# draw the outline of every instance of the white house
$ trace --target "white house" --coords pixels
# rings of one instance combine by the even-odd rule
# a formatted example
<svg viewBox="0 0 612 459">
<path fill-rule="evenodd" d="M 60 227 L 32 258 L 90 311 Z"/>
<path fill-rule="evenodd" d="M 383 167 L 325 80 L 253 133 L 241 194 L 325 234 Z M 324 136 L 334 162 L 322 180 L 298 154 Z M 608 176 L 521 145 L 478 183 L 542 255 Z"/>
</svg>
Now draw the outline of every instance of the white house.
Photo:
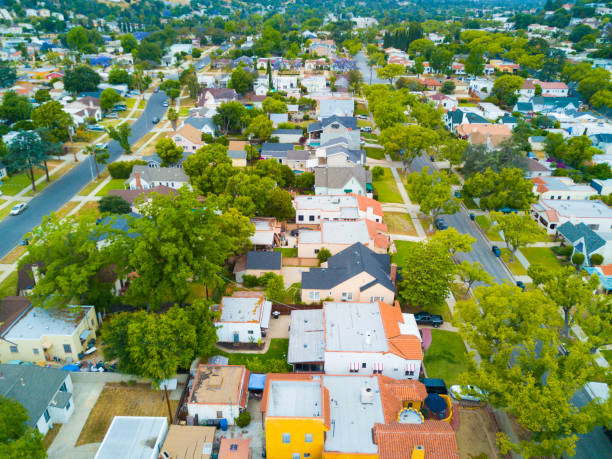
<svg viewBox="0 0 612 459">
<path fill-rule="evenodd" d="M 29 418 L 27 423 L 30 427 L 35 428 L 44 436 L 54 424 L 63 424 L 67 422 L 74 411 L 73 386 L 70 373 L 63 370 L 30 365 L 0 364 L 0 394 L 21 403 L 28 413 Z"/>
<path fill-rule="evenodd" d="M 322 98 L 319 103 L 319 119 L 321 119 L 333 116 L 346 117 L 352 117 L 354 114 L 354 100 L 351 98 Z"/>
<path fill-rule="evenodd" d="M 219 306 L 220 317 L 216 322 L 218 342 L 225 343 L 258 343 L 265 335 L 269 326 L 270 317 L 272 308 L 272 303 L 264 299 L 263 295 L 249 297 L 223 297 Z"/>
<path fill-rule="evenodd" d="M 543 176 L 532 179 L 534 186 L 533 191 L 540 199 L 551 200 L 587 200 L 590 196 L 594 196 L 598 194 L 597 190 L 588 185 L 582 184 L 577 184 L 569 177 L 563 177 Z"/>
<path fill-rule="evenodd" d="M 122 457 L 145 459 L 158 459 L 168 431 L 168 421 L 166 417 L 132 416 L 115 416 L 96 454 L 95 459 L 116 459 Z"/>
<path fill-rule="evenodd" d="M 599 200 L 540 200 L 539 202 L 531 205 L 530 214 L 537 221 L 546 229 L 548 234 L 554 234 L 558 226 L 570 220 L 574 224 L 583 223 L 596 232 L 610 232 L 612 229 L 612 209 Z"/>
<path fill-rule="evenodd" d="M 234 425 L 239 414 L 246 409 L 248 401 L 248 385 L 250 373 L 243 365 L 199 365 L 187 402 L 188 414 L 192 416 L 198 416 L 198 421 L 201 423 L 207 420 L 218 420 L 225 419 L 229 425 Z"/>
<path fill-rule="evenodd" d="M 183 186 L 191 187 L 188 177 L 182 168 L 172 167 L 150 167 L 141 165 L 134 166 L 131 174 L 125 183 L 130 190 L 137 190 L 139 189 L 146 190 L 150 188 L 163 185 L 175 189 L 179 189 Z"/>
<path fill-rule="evenodd" d="M 372 197 L 372 182 L 371 171 L 367 170 L 362 166 L 357 166 L 353 167 L 316 167 L 313 169 L 315 176 L 315 195 L 342 195 L 348 193 L 353 193 L 364 196 Z"/>
<path fill-rule="evenodd" d="M 395 379 L 418 379 L 422 365 L 423 353 L 420 333 L 413 314 L 403 314 L 398 304 L 392 305 L 381 302 L 365 303 L 339 302 L 325 302 L 321 311 L 309 311 L 309 333 L 303 333 L 298 337 L 291 333 L 288 354 L 288 361 L 291 365 L 321 362 L 325 373 L 334 375 L 357 374 L 363 375 L 380 374 Z M 296 320 L 304 312 L 296 311 Z"/>
<path fill-rule="evenodd" d="M 272 77 L 274 88 L 278 91 L 287 91 L 291 89 L 295 89 L 298 88 L 298 77 L 295 75 L 277 75 Z"/>
<path fill-rule="evenodd" d="M 352 195 L 296 195 L 293 203 L 296 210 L 296 215 L 295 220 L 299 223 L 319 223 L 322 221 L 343 221 L 341 220 L 353 221 L 365 218 L 365 219 L 381 223 L 384 215 L 380 203 L 373 199 L 364 196 Z"/>
<path fill-rule="evenodd" d="M 320 92 L 326 90 L 326 79 L 324 75 L 309 75 L 304 77 L 301 81 L 301 85 L 306 88 L 308 93 Z"/>
<path fill-rule="evenodd" d="M 494 121 L 502 117 L 508 113 L 494 104 L 486 102 L 480 102 L 477 107 L 480 111 L 480 114 L 485 118 L 489 120 L 493 120 Z"/>
</svg>

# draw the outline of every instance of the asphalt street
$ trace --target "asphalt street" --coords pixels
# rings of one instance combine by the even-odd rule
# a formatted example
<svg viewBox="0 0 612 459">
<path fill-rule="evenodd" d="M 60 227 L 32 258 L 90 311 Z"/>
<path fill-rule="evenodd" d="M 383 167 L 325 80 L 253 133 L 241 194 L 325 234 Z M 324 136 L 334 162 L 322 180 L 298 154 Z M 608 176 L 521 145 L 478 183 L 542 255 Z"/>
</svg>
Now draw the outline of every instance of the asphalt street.
<svg viewBox="0 0 612 459">
<path fill-rule="evenodd" d="M 377 75 L 376 70 L 367 65 L 367 58 L 362 50 L 354 57 L 357 63 L 358 69 L 361 73 L 365 84 L 389 84 L 388 80 L 381 80 Z"/>
<path fill-rule="evenodd" d="M 498 258 L 493 254 L 489 245 L 470 219 L 468 214 L 462 207 L 459 212 L 453 215 L 444 215 L 443 217 L 449 227 L 455 227 L 460 233 L 469 234 L 477 240 L 472 247 L 472 252 L 468 253 L 459 253 L 458 257 L 460 261 L 467 260 L 471 262 L 477 261 L 482 264 L 485 269 L 497 283 L 501 283 L 506 280 L 512 282 L 514 282 Z M 410 165 L 411 171 L 420 171 L 427 165 L 431 171 L 434 167 L 431 161 L 426 156 L 422 156 L 415 159 Z"/>
<path fill-rule="evenodd" d="M 84 159 L 70 171 L 47 187 L 28 203 L 28 208 L 18 216 L 9 216 L 0 222 L 0 258 L 2 258 L 22 240 L 24 235 L 42 222 L 43 217 L 51 212 L 58 210 L 94 178 L 95 173 L 92 162 Z M 161 91 L 151 95 L 143 112 L 139 119 L 132 124 L 132 132 L 130 138 L 130 143 L 134 144 L 155 126 L 152 121 L 155 117 L 162 119 L 167 109 L 163 104 L 166 99 L 165 93 Z M 115 161 L 122 153 L 122 149 L 116 141 L 110 141 L 108 148 L 110 155 L 109 162 Z"/>
</svg>

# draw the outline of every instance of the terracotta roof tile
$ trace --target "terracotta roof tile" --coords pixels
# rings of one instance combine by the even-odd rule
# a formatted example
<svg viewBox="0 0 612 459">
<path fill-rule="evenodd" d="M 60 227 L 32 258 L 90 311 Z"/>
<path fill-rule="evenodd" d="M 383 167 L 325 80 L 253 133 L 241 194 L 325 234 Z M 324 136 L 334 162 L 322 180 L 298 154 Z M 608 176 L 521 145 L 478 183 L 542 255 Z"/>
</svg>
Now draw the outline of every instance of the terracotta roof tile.
<svg viewBox="0 0 612 459">
<path fill-rule="evenodd" d="M 449 423 L 443 421 L 427 420 L 422 424 L 401 424 L 396 422 L 388 424 L 375 424 L 374 430 L 375 438 L 378 447 L 379 459 L 404 459 L 410 456 L 415 446 L 423 446 L 426 459 L 448 459 L 459 458 L 458 448 L 454 432 Z"/>
<path fill-rule="evenodd" d="M 607 264 L 609 265 L 604 265 L 600 266 L 602 273 L 603 274 L 607 276 L 612 275 L 612 264 Z"/>
<path fill-rule="evenodd" d="M 379 307 L 382 321 L 385 332 L 385 336 L 389 339 L 400 335 L 399 323 L 403 323 L 403 318 L 401 310 L 399 305 L 391 305 L 383 302 L 379 302 Z"/>
<path fill-rule="evenodd" d="M 382 217 L 385 215 L 383 211 L 382 206 L 379 201 L 372 199 L 362 195 L 358 195 L 352 192 L 351 195 L 356 197 L 358 202 L 358 206 L 361 211 L 366 212 L 368 207 L 372 207 L 374 214 L 378 215 Z"/>
<path fill-rule="evenodd" d="M 242 386 L 242 391 L 240 401 L 240 406 L 241 408 L 245 408 L 247 407 L 248 399 L 248 393 L 249 395 L 248 387 L 250 376 L 250 371 L 245 368 L 244 369 L 243 373 Z"/>
<path fill-rule="evenodd" d="M 406 379 L 404 380 L 396 380 L 386 376 L 378 375 L 379 388 L 384 417 L 386 423 L 390 423 L 396 420 L 399 412 L 403 407 L 403 401 L 410 402 L 424 401 L 427 396 L 427 392 L 424 384 L 417 380 Z"/>
<path fill-rule="evenodd" d="M 389 348 L 389 352 L 397 355 L 407 360 L 423 360 L 423 353 L 420 340 L 415 335 L 403 335 L 388 340 Z"/>
</svg>

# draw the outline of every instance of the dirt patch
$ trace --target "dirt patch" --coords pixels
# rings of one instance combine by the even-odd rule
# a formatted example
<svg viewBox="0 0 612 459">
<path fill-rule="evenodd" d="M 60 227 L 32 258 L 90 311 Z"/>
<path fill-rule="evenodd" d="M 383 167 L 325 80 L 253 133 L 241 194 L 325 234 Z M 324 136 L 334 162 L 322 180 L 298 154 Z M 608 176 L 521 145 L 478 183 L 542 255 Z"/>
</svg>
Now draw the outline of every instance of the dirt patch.
<svg viewBox="0 0 612 459">
<path fill-rule="evenodd" d="M 384 221 L 387 225 L 390 233 L 393 234 L 416 236 L 418 235 L 414 226 L 411 219 L 410 214 L 404 213 L 385 212 Z"/>
<path fill-rule="evenodd" d="M 10 252 L 1 260 L 0 259 L 0 264 L 10 264 L 14 263 L 24 254 L 26 250 L 26 246 L 17 246 Z"/>
<path fill-rule="evenodd" d="M 495 445 L 495 437 L 496 431 L 494 426 L 484 409 L 480 408 L 478 409 L 460 409 L 460 421 L 458 430 L 456 436 L 460 457 L 467 459 L 484 453 L 490 458 L 495 458 L 499 457 L 499 453 Z"/>
<path fill-rule="evenodd" d="M 113 383 L 108 383 L 104 387 L 83 428 L 75 446 L 79 446 L 85 444 L 101 442 L 115 416 L 168 416 L 167 402 L 162 397 L 163 391 L 151 390 L 151 385 L 145 384 L 124 385 Z M 178 400 L 169 400 L 173 414 L 178 404 Z"/>
<path fill-rule="evenodd" d="M 49 430 L 43 439 L 43 443 L 46 450 L 50 447 L 57 436 L 63 424 L 54 424 L 53 428 L 49 429 Z"/>
<path fill-rule="evenodd" d="M 62 219 L 66 217 L 79 203 L 80 202 L 74 201 L 69 201 L 56 212 L 56 216 L 60 219 Z"/>
</svg>

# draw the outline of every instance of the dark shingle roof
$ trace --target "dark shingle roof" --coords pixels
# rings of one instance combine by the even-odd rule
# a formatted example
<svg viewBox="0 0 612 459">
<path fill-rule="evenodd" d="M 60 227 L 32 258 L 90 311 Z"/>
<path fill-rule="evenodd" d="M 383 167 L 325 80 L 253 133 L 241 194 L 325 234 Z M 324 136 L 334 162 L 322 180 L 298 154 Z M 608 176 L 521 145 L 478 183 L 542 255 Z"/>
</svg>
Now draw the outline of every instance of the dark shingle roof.
<svg viewBox="0 0 612 459">
<path fill-rule="evenodd" d="M 31 304 L 31 302 L 28 297 L 22 296 L 8 296 L 0 300 L 0 336 L 15 322 L 22 317 Z"/>
<path fill-rule="evenodd" d="M 308 127 L 308 132 L 315 132 L 321 130 L 327 126 L 332 123 L 337 122 L 349 129 L 355 130 L 358 129 L 357 118 L 355 117 L 350 117 L 338 116 L 334 115 L 323 119 L 319 122 L 311 123 Z"/>
<path fill-rule="evenodd" d="M 266 153 L 275 152 L 281 152 L 286 153 L 286 152 L 294 149 L 294 144 L 290 143 L 264 143 L 262 146 L 262 154 Z"/>
<path fill-rule="evenodd" d="M 275 136 L 281 134 L 285 134 L 302 135 L 302 130 L 300 129 L 276 129 L 273 133 L 272 131 L 272 136 Z"/>
<path fill-rule="evenodd" d="M 302 288 L 311 289 L 326 289 L 331 288 L 363 272 L 366 272 L 375 278 L 368 284 L 368 288 L 378 283 L 392 291 L 394 287 L 390 277 L 390 256 L 387 254 L 377 254 L 365 246 L 361 243 L 356 243 L 329 258 L 327 268 L 311 268 L 310 271 L 302 273 Z"/>
<path fill-rule="evenodd" d="M 29 415 L 28 425 L 34 427 L 52 400 L 69 373 L 63 370 L 52 368 L 48 368 L 30 365 L 0 364 L 0 371 L 2 371 L 4 377 L 0 379 L 0 395 L 19 401 L 27 411 Z"/>
<path fill-rule="evenodd" d="M 576 246 L 576 244 L 580 239 L 584 239 L 585 250 L 579 250 L 588 257 L 595 251 L 605 245 L 605 240 L 586 225 L 582 223 L 575 225 L 568 221 L 558 227 L 558 231 L 569 241 Z"/>
<path fill-rule="evenodd" d="M 282 257 L 281 252 L 257 251 L 248 251 L 247 256 L 246 269 L 271 270 L 280 270 L 281 268 Z"/>
</svg>

